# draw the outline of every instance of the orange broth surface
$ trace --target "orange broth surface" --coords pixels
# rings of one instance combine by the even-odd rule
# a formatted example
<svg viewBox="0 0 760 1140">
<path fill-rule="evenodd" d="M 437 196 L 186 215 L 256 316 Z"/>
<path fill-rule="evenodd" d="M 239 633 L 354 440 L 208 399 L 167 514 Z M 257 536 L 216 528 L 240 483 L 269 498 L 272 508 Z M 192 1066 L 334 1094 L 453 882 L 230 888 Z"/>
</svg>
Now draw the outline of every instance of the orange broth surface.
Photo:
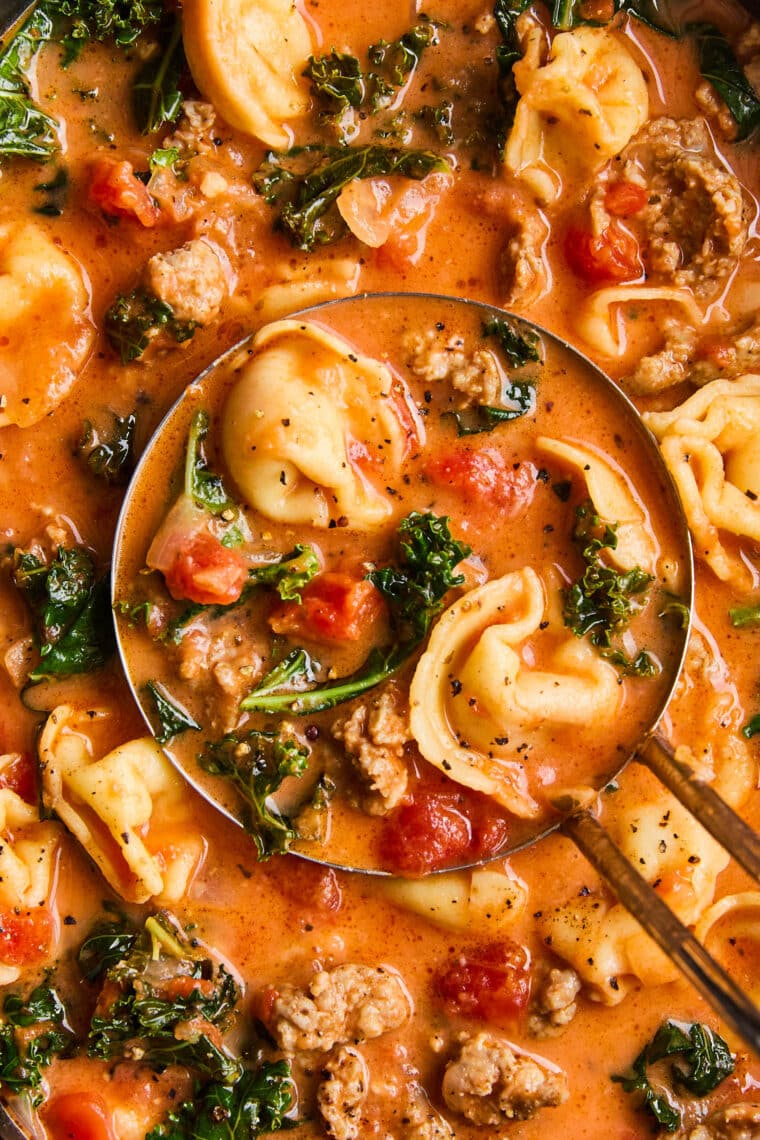
<svg viewBox="0 0 760 1140">
<path fill-rule="evenodd" d="M 332 1135 L 317 1106 L 330 1051 L 278 1047 L 272 1011 L 276 995 L 346 964 L 382 968 L 397 977 L 409 1001 L 404 1023 L 376 1036 L 349 1032 L 343 1044 L 360 1052 L 369 1075 L 368 1095 L 342 1117 L 347 1136 L 626 1140 L 657 1134 L 653 1119 L 610 1077 L 625 1071 L 664 1020 L 705 1023 L 725 1038 L 736 1059 L 733 1073 L 705 1098 L 668 1089 L 685 1137 L 703 1120 L 718 1138 L 721 1111 L 736 1103 L 755 1113 L 746 1136 L 760 1135 L 760 1062 L 653 948 L 570 841 L 557 833 L 492 863 L 496 885 L 462 871 L 403 884 L 315 865 L 289 852 L 259 861 L 252 836 L 183 783 L 134 827 L 166 885 L 135 902 L 135 876 L 122 868 L 126 842 L 83 796 L 72 804 L 90 837 L 83 843 L 59 817 L 41 825 L 35 818 L 37 795 L 72 746 L 85 766 L 146 735 L 146 723 L 115 655 L 95 671 L 28 684 L 39 657 L 39 632 L 14 575 L 22 551 L 49 563 L 61 547 L 89 551 L 99 575 L 109 573 L 124 485 L 96 478 L 79 452 L 86 421 L 103 436 L 117 417 L 135 414 L 134 459 L 187 385 L 217 356 L 266 324 L 315 303 L 358 292 L 430 293 L 482 302 L 534 321 L 602 366 L 644 412 L 668 411 L 702 388 L 691 366 L 730 344 L 751 324 L 760 294 L 757 138 L 732 142 L 694 98 L 700 79 L 693 41 L 669 39 L 632 17 L 616 16 L 609 33 L 635 63 L 649 99 L 648 116 L 706 122 L 710 159 L 739 186 L 745 240 L 711 292 L 699 294 L 700 276 L 678 287 L 698 298 L 696 310 L 634 292 L 674 282 L 650 263 L 652 239 L 635 216 L 619 219 L 643 261 L 625 279 L 630 291 L 611 311 L 605 342 L 588 340 L 588 300 L 611 282 L 582 274 L 570 248 L 591 225 L 590 203 L 601 185 L 621 180 L 627 137 L 601 166 L 560 161 L 551 202 L 502 164 L 496 144 L 498 32 L 487 5 L 441 0 L 427 14 L 441 26 L 390 109 L 356 118 L 357 141 L 427 148 L 448 159 L 449 170 L 418 182 L 396 176 L 371 180 L 379 201 L 417 186 L 423 198 L 393 218 L 379 246 L 348 232 L 307 252 L 293 246 L 251 181 L 268 147 L 216 114 L 203 145 L 192 139 L 179 175 L 160 171 L 147 182 L 157 223 L 107 212 L 91 196 L 94 165 L 112 157 L 143 173 L 175 127 L 141 135 L 130 110 L 133 79 L 154 44 L 151 31 L 126 53 L 111 42 L 90 45 L 64 70 L 57 45 L 45 45 L 30 67 L 31 92 L 60 125 L 61 150 L 48 164 L 4 157 L 0 177 L 0 282 L 8 241 L 29 223 L 80 271 L 91 344 L 67 395 L 55 400 L 48 391 L 62 337 L 59 302 L 39 292 L 21 318 L 0 323 L 0 390 L 17 411 L 51 399 L 33 423 L 0 426 L 0 526 L 4 551 L 0 584 L 0 785 L 13 790 L 13 765 L 35 770 L 33 786 L 14 784 L 30 809 L 3 822 L 3 847 L 42 842 L 38 828 L 50 827 L 52 858 L 44 898 L 0 894 L 0 966 L 17 965 L 5 992 L 27 994 L 35 984 L 56 985 L 76 1042 L 44 1071 L 37 1105 L 5 1085 L 2 1096 L 33 1137 L 141 1140 L 184 1101 L 200 1100 L 193 1068 L 145 1064 L 140 1044 L 107 1060 L 87 1056 L 87 1034 L 103 982 L 83 982 L 76 951 L 99 924 L 118 916 L 138 931 L 150 916 L 165 912 L 198 957 L 224 964 L 241 991 L 224 1043 L 233 1056 L 292 1064 L 295 1140 Z M 531 565 L 554 599 L 557 640 L 572 638 L 561 622 L 559 591 L 583 571 L 572 533 L 575 507 L 586 497 L 581 476 L 536 449 L 538 434 L 590 444 L 632 487 L 663 565 L 630 635 L 662 665 L 655 677 L 620 677 L 623 700 L 614 728 L 543 726 L 541 766 L 526 765 L 544 829 L 554 789 L 591 789 L 602 821 L 656 889 L 692 929 L 719 899 L 754 889 L 646 770 L 634 762 L 609 783 L 665 699 L 684 646 L 676 621 L 659 617 L 665 596 L 687 597 L 688 576 L 673 488 L 647 465 L 648 447 L 580 359 L 546 336 L 534 412 L 481 434 L 458 438 L 446 411 L 466 399 L 444 379 L 429 384 L 411 370 L 404 332 L 449 323 L 482 348 L 478 315 L 464 331 L 455 305 L 412 299 L 339 303 L 310 317 L 393 369 L 415 437 L 397 468 L 367 462 L 367 478 L 391 504 L 380 528 L 289 525 L 243 506 L 253 536 L 242 545 L 249 564 L 284 554 L 298 542 L 317 545 L 323 569 L 362 573 L 398 560 L 396 526 L 413 509 L 450 517 L 452 536 L 473 548 L 447 606 L 466 589 Z M 268 624 L 274 599 L 262 592 L 209 623 L 227 654 L 211 662 L 208 646 L 185 656 L 158 636 L 184 603 L 169 599 L 159 572 L 144 573 L 148 549 L 181 487 L 191 403 L 187 401 L 172 434 L 147 460 L 128 523 L 114 600 L 158 604 L 162 620 L 151 630 L 119 613 L 119 632 L 141 702 L 146 680 L 158 680 L 204 730 L 176 735 L 167 748 L 197 782 L 199 748 L 233 729 L 280 728 L 260 713 L 240 714 L 239 701 L 295 638 L 274 642 Z M 757 624 L 733 625 L 728 610 L 759 605 L 758 538 L 717 527 L 732 572 L 720 578 L 697 542 L 694 622 L 684 672 L 660 726 L 681 756 L 755 826 L 760 822 L 757 739 L 741 731 L 758 712 Z M 226 284 L 218 305 L 182 344 L 161 331 L 138 358 L 123 363 L 106 335 L 106 315 L 116 299 L 143 284 L 149 258 L 201 240 L 217 251 Z M 493 1123 L 472 1122 L 443 1097 L 444 1073 L 479 1032 L 494 1035 L 515 1057 L 536 1057 L 542 1070 L 564 1074 L 567 1094 L 559 1104 L 509 1103 Z M 385 817 L 360 810 L 362 790 L 329 733 L 340 708 L 297 721 L 296 738 L 313 725 L 311 777 L 323 771 L 323 745 L 338 784 L 332 828 L 337 863 L 375 864 Z M 413 7 L 382 1 L 362 8 L 310 0 L 301 7 L 315 55 L 344 50 L 365 61 L 369 44 L 398 39 L 420 19 Z M 527 842 L 537 828 L 443 775 L 411 748 L 405 752 L 413 793 L 477 802 L 480 819 L 500 821 L 492 853 Z M 758 999 L 756 896 L 708 929 L 710 947 L 747 992 Z M 431 483 L 429 465 L 481 449 L 497 453 L 504 471 L 530 473 L 514 511 L 507 481 L 479 495 L 476 484 Z M 682 372 L 649 391 L 629 383 L 643 357 L 661 352 L 673 318 L 694 333 Z M 315 658 L 342 677 L 391 636 L 387 612 L 357 641 L 310 645 Z M 232 373 L 219 374 L 198 401 L 211 417 L 204 457 L 243 504 L 221 449 L 221 422 Z M 681 22 L 712 20 L 738 51 L 751 18 L 732 2 L 695 0 L 677 6 Z M 454 1001 L 442 981 L 459 965 L 520 961 L 483 986 L 501 991 L 502 1002 L 467 1005 L 473 972 Z M 545 995 L 550 970 L 570 970 L 579 983 L 574 1012 L 552 1023 Z M 337 142 L 308 98 L 308 110 L 286 124 L 294 145 Z M 43 915 L 48 926 L 40 952 L 11 946 L 13 919 Z M 58 216 L 34 212 L 61 166 L 68 178 Z M 426 125 L 444 96 L 453 104 L 453 139 Z M 555 32 L 546 7 L 535 5 L 544 59 Z M 172 895 L 165 874 L 188 851 L 184 886 Z M 730 382 L 759 371 L 757 346 L 744 367 L 716 373 Z M 186 70 L 182 97 L 214 105 Z M 227 690 L 214 668 L 250 666 Z M 515 250 L 528 251 L 528 284 L 517 285 Z M 231 814 L 240 814 L 238 797 L 212 786 Z M 288 808 L 304 806 L 300 787 L 287 786 Z M 393 681 L 405 692 L 416 656 Z M 523 662 L 544 664 L 538 642 Z M 551 488 L 570 481 L 567 501 Z"/>
</svg>

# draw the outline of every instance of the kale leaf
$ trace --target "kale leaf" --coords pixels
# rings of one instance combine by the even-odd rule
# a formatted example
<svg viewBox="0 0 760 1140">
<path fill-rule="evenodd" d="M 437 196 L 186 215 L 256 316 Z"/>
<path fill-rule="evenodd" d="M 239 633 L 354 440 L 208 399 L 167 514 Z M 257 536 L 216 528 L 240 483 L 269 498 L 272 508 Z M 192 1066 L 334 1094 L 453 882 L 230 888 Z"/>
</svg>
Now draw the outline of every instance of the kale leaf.
<svg viewBox="0 0 760 1140">
<path fill-rule="evenodd" d="M 312 96 L 323 105 L 326 114 L 339 116 L 349 107 L 358 108 L 362 104 L 365 94 L 364 78 L 359 60 L 354 56 L 334 50 L 328 55 L 310 56 L 306 69 L 303 73 L 311 82 Z"/>
<path fill-rule="evenodd" d="M 128 363 L 140 357 L 149 345 L 150 341 L 162 331 L 169 333 L 177 343 L 183 343 L 193 336 L 197 325 L 195 321 L 177 321 L 172 308 L 142 287 L 138 287 L 128 294 L 119 296 L 105 314 L 105 332 L 110 344 L 120 355 L 123 363 Z"/>
<path fill-rule="evenodd" d="M 734 1071 L 734 1059 L 725 1041 L 709 1027 L 697 1022 L 687 1023 L 668 1021 L 661 1025 L 651 1042 L 647 1044 L 634 1061 L 628 1074 L 612 1075 L 612 1080 L 621 1084 L 625 1092 L 639 1092 L 643 1095 L 642 1104 L 668 1132 L 676 1132 L 681 1122 L 681 1114 L 666 1092 L 656 1093 L 649 1081 L 647 1070 L 650 1065 L 669 1057 L 680 1058 L 671 1067 L 671 1078 L 675 1088 L 682 1088 L 697 1097 L 704 1097 Z"/>
<path fill-rule="evenodd" d="M 37 7 L 8 44 L 0 50 L 0 155 L 24 157 L 43 162 L 49 160 L 59 147 L 58 122 L 38 107 L 31 97 L 27 73 L 30 63 L 41 44 L 50 38 L 52 31 L 52 21 L 43 8 Z"/>
<path fill-rule="evenodd" d="M 0 1025 L 0 1083 L 13 1092 L 31 1091 L 33 1105 L 41 1103 L 42 1095 L 39 1091 L 42 1081 L 42 1069 L 49 1065 L 55 1056 L 65 1052 L 73 1042 L 73 1035 L 66 1023 L 66 1010 L 55 990 L 45 985 L 39 985 L 23 1000 L 19 994 L 9 994 L 5 997 Z"/>
<path fill-rule="evenodd" d="M 565 624 L 579 638 L 589 634 L 591 642 L 600 650 L 601 654 L 629 675 L 650 675 L 656 670 L 647 652 L 641 651 L 633 660 L 612 644 L 612 637 L 625 629 L 642 604 L 645 595 L 654 578 L 637 566 L 624 572 L 607 565 L 600 559 L 600 551 L 617 547 L 616 527 L 603 523 L 589 500 L 576 508 L 577 521 L 573 536 L 586 565 L 583 575 L 563 591 L 563 616 Z"/>
<path fill-rule="evenodd" d="M 181 20 L 177 17 L 163 50 L 154 57 L 149 58 L 138 73 L 133 86 L 133 106 L 137 123 L 144 134 L 154 133 L 166 124 L 173 123 L 179 116 L 183 100 L 180 84 L 181 77 L 187 66 L 183 49 Z"/>
<path fill-rule="evenodd" d="M 264 1062 L 255 1069 L 246 1069 L 233 1085 L 210 1083 L 149 1133 L 145 1140 L 253 1140 L 262 1135 L 295 1127 L 299 1123 L 285 1116 L 294 1104 L 292 1075 L 288 1062 L 282 1060 L 277 1062 Z"/>
<path fill-rule="evenodd" d="M 502 41 L 496 48 L 496 58 L 499 74 L 499 95 L 501 106 L 501 115 L 497 130 L 499 150 L 503 150 L 509 130 L 513 122 L 519 96 L 516 87 L 513 74 L 514 64 L 523 56 L 516 28 L 517 17 L 530 6 L 532 0 L 496 0 L 493 11 L 494 16 Z"/>
<path fill-rule="evenodd" d="M 504 382 L 498 405 L 480 405 L 444 412 L 444 416 L 451 416 L 456 422 L 458 437 L 492 431 L 502 423 L 509 422 L 535 411 L 536 403 L 536 383 L 534 377 L 516 378 L 512 377 Z M 521 369 L 532 363 L 541 363 L 543 359 L 541 341 L 537 334 L 520 323 L 509 319 L 492 317 L 481 325 L 483 338 L 493 337 L 497 340 L 510 369 Z"/>
<path fill-rule="evenodd" d="M 756 714 L 742 727 L 742 735 L 747 739 L 751 739 L 760 733 L 760 714 Z"/>
<path fill-rule="evenodd" d="M 687 25 L 686 31 L 696 39 L 700 72 L 703 78 L 711 83 L 727 106 L 736 124 L 738 140 L 745 139 L 760 126 L 760 100 L 737 60 L 727 40 L 713 24 L 702 22 Z"/>
<path fill-rule="evenodd" d="M 353 180 L 381 176 L 400 175 L 418 181 L 435 171 L 449 171 L 449 166 L 445 159 L 430 151 L 367 145 L 331 147 L 315 146 L 299 147 L 283 152 L 270 151 L 253 177 L 254 188 L 278 211 L 275 227 L 286 234 L 292 244 L 301 250 L 312 251 L 315 247 L 333 242 L 345 234 L 347 228 L 335 205 L 340 192 Z"/>
<path fill-rule="evenodd" d="M 742 628 L 746 626 L 752 626 L 760 623 L 760 604 L 752 606 L 730 608 L 729 615 L 731 623 L 734 628 Z"/>
<path fill-rule="evenodd" d="M 313 685 L 313 663 L 304 649 L 295 649 L 267 675 L 241 703 L 241 709 L 268 712 L 287 712 L 301 716 L 332 708 L 374 687 L 397 671 L 412 654 L 427 634 L 434 618 L 442 611 L 446 592 L 464 582 L 464 576 L 454 572 L 457 565 L 471 553 L 470 548 L 451 537 L 447 517 L 439 517 L 414 511 L 399 526 L 400 561 L 397 565 L 370 572 L 367 577 L 387 599 L 397 638 L 390 646 L 372 651 L 362 666 L 350 676 Z"/>
<path fill-rule="evenodd" d="M 237 510 L 237 504 L 226 491 L 221 476 L 209 469 L 204 450 L 209 424 L 208 415 L 205 410 L 199 409 L 194 413 L 189 431 L 185 462 L 184 483 L 185 493 L 200 507 L 217 516 L 230 509 Z"/>
<path fill-rule="evenodd" d="M 67 168 L 61 164 L 53 176 L 33 186 L 35 193 L 41 193 L 45 195 L 45 199 L 33 207 L 34 212 L 42 216 L 53 217 L 61 216 L 68 197 L 69 189 L 69 176 Z"/>
<path fill-rule="evenodd" d="M 86 43 L 93 41 L 103 42 L 111 39 L 121 48 L 129 48 L 146 29 L 157 25 L 164 19 L 165 9 L 161 0 L 44 0 L 42 7 L 56 22 L 59 40 L 64 46 L 64 67 L 78 57 Z"/>
<path fill-rule="evenodd" d="M 76 452 L 88 465 L 93 474 L 110 484 L 121 485 L 127 482 L 134 466 L 134 435 L 136 424 L 136 417 L 133 412 L 123 417 L 113 414 L 110 430 L 99 432 L 88 419 L 83 422 L 82 435 L 76 446 Z"/>
<path fill-rule="evenodd" d="M 200 730 L 201 726 L 196 722 L 188 712 L 173 699 L 164 687 L 155 681 L 151 680 L 146 682 L 145 688 L 153 700 L 156 715 L 159 722 L 159 731 L 154 738 L 160 744 L 165 744 L 175 736 L 187 730 Z"/>
<path fill-rule="evenodd" d="M 670 11 L 670 0 L 613 0 L 610 17 L 622 12 L 636 18 L 652 29 L 671 38 L 677 38 L 681 33 Z M 608 22 L 593 11 L 594 6 L 586 0 L 554 0 L 551 19 L 553 27 L 562 31 L 569 30 L 580 25 L 597 25 Z"/>
<path fill-rule="evenodd" d="M 514 368 L 523 367 L 529 363 L 542 363 L 541 343 L 538 334 L 526 326 L 507 318 L 492 317 L 482 323 L 482 334 L 484 338 L 492 337 L 497 339 L 509 365 Z"/>
<path fill-rule="evenodd" d="M 301 591 L 320 571 L 320 563 L 314 550 L 310 545 L 296 544 L 293 550 L 274 563 L 252 567 L 249 573 L 249 581 L 254 585 L 268 586 L 275 589 L 282 601 L 294 601 L 299 604 L 302 602 Z"/>
<path fill-rule="evenodd" d="M 370 88 L 374 86 L 378 92 L 382 92 L 384 82 L 388 82 L 395 87 L 401 87 L 416 68 L 425 49 L 438 44 L 440 25 L 436 22 L 423 17 L 422 21 L 414 26 L 397 40 L 389 42 L 381 40 L 371 45 L 368 50 L 368 57 L 373 66 L 381 69 L 380 74 L 370 72 L 369 81 Z M 375 101 L 376 108 L 378 96 L 376 92 Z"/>
<path fill-rule="evenodd" d="M 131 929 L 123 920 L 99 924 L 81 945 L 77 955 L 77 961 L 83 976 L 88 982 L 95 982 L 113 967 L 128 957 L 134 948 L 139 936 L 138 931 Z"/>
<path fill-rule="evenodd" d="M 279 789 L 286 778 L 302 776 L 308 763 L 309 750 L 292 738 L 281 738 L 277 733 L 254 730 L 242 736 L 232 733 L 215 742 L 207 742 L 206 749 L 198 758 L 204 771 L 230 781 L 244 798 L 249 810 L 246 829 L 255 841 L 259 860 L 267 859 L 273 854 L 286 852 L 297 835 L 290 820 L 268 799 Z"/>
<path fill-rule="evenodd" d="M 68 548 L 61 547 L 48 565 L 30 553 L 17 554 L 13 575 L 15 585 L 23 592 L 36 619 L 40 661 L 28 678 L 33 683 L 54 676 L 65 676 L 89 672 L 101 667 L 113 651 L 114 645 L 107 576 L 96 581 L 94 565 L 90 554 L 80 547 Z"/>
</svg>

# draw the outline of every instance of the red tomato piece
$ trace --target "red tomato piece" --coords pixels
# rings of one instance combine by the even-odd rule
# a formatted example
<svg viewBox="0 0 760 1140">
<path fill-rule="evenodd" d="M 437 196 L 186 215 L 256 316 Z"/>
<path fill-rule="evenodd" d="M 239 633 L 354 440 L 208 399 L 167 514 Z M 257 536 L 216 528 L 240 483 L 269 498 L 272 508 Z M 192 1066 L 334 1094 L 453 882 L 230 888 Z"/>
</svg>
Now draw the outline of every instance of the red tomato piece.
<svg viewBox="0 0 760 1140">
<path fill-rule="evenodd" d="M 324 917 L 337 913 L 342 907 L 342 891 L 340 883 L 334 870 L 303 860 L 297 859 L 292 861 L 272 861 L 266 866 L 266 871 L 282 894 L 291 901 L 298 904 L 302 913 Z"/>
<path fill-rule="evenodd" d="M 37 768 L 32 754 L 19 754 L 7 764 L 0 774 L 0 789 L 6 788 L 14 792 L 28 803 L 35 803 L 37 799 Z"/>
<path fill-rule="evenodd" d="M 735 352 L 730 342 L 717 338 L 708 338 L 699 345 L 695 354 L 696 359 L 711 362 L 716 368 L 721 369 L 729 367 L 734 362 Z"/>
<path fill-rule="evenodd" d="M 0 912 L 0 961 L 10 965 L 27 965 L 44 959 L 49 955 L 54 933 L 54 922 L 50 911 L 44 907 L 37 907 L 31 910 L 18 912 L 14 910 Z"/>
<path fill-rule="evenodd" d="M 530 997 L 531 983 L 530 960 L 527 950 L 516 942 L 508 939 L 478 948 L 452 961 L 435 975 L 433 981 L 434 992 L 449 1015 L 476 1018 L 495 1023 L 514 1022 L 524 1014 Z"/>
<path fill-rule="evenodd" d="M 596 236 L 588 231 L 573 227 L 568 230 L 565 241 L 565 253 L 567 261 L 574 273 L 592 283 L 633 280 L 639 277 L 643 270 L 637 240 L 614 220 L 601 234 Z"/>
<path fill-rule="evenodd" d="M 408 876 L 419 876 L 463 862 L 473 862 L 495 853 L 506 841 L 508 830 L 506 820 L 494 814 L 489 801 L 475 793 L 464 794 L 418 791 L 408 803 L 402 805 L 387 817 L 380 841 L 381 857 L 385 869 Z"/>
<path fill-rule="evenodd" d="M 167 588 L 172 597 L 178 600 L 186 599 L 201 604 L 229 605 L 239 599 L 248 575 L 248 565 L 240 552 L 226 547 L 215 537 L 207 531 L 200 531 L 189 538 L 186 545 L 177 549 L 174 559 L 164 573 Z"/>
<path fill-rule="evenodd" d="M 369 580 L 357 578 L 347 573 L 338 571 L 322 573 L 302 591 L 302 603 L 285 602 L 277 606 L 270 615 L 269 622 L 274 633 L 300 637 L 317 641 L 356 641 L 364 638 L 385 612 L 385 604 L 381 594 Z"/>
<path fill-rule="evenodd" d="M 110 216 L 132 218 L 147 228 L 152 228 L 158 221 L 160 212 L 145 184 L 138 179 L 130 162 L 113 158 L 103 157 L 96 161 L 92 168 L 89 195 L 90 200 Z"/>
<path fill-rule="evenodd" d="M 618 217 L 631 217 L 638 213 L 647 205 L 649 194 L 646 188 L 634 183 L 623 181 L 610 183 L 605 191 L 604 204 L 608 213 Z"/>
<path fill-rule="evenodd" d="M 480 502 L 488 506 L 500 508 L 500 519 L 505 514 L 512 516 L 527 508 L 533 496 L 536 486 L 536 470 L 532 463 L 523 462 L 516 467 L 508 465 L 502 454 L 488 448 L 476 449 L 465 447 L 450 452 L 433 460 L 426 465 L 425 472 L 436 483 L 452 487 L 467 502 Z"/>
<path fill-rule="evenodd" d="M 95 1094 L 83 1091 L 66 1093 L 52 1099 L 44 1109 L 44 1119 L 48 1136 L 53 1140 L 116 1140 L 111 1118 L 102 1099 Z"/>
<path fill-rule="evenodd" d="M 179 975 L 157 985 L 157 991 L 161 998 L 168 1001 L 183 998 L 188 998 L 194 993 L 198 993 L 202 996 L 207 997 L 213 993 L 215 988 L 214 984 L 211 980 L 191 977 L 187 975 Z"/>
</svg>

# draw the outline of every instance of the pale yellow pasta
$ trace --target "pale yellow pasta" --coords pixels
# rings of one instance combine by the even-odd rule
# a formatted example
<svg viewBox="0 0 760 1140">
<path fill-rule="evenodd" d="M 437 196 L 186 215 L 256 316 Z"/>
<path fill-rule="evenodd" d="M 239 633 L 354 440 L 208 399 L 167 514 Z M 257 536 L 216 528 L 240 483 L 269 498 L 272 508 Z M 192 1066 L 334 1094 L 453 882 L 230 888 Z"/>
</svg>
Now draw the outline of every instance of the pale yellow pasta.
<svg viewBox="0 0 760 1140">
<path fill-rule="evenodd" d="M 668 309 L 676 305 L 681 308 L 689 322 L 696 327 L 703 322 L 703 314 L 689 289 L 667 286 L 651 286 L 633 284 L 606 287 L 586 297 L 579 307 L 575 327 L 582 338 L 597 354 L 612 358 L 620 358 L 626 353 L 627 341 L 624 330 L 626 315 L 625 310 L 618 307 L 629 304 L 633 307 L 646 303 L 667 303 Z"/>
<path fill-rule="evenodd" d="M 122 897 L 132 902 L 144 902 L 153 897 L 172 902 L 185 896 L 206 849 L 203 839 L 191 829 L 186 785 L 155 741 L 146 737 L 120 745 L 101 758 L 96 758 L 87 728 L 93 713 L 62 704 L 52 711 L 43 730 L 40 742 L 44 803 L 56 813 L 97 864 L 107 881 Z"/>
<path fill-rule="evenodd" d="M 606 558 L 621 570 L 627 571 L 637 566 L 651 574 L 656 572 L 659 547 L 649 526 L 647 513 L 624 471 L 586 445 L 571 441 L 539 437 L 536 442 L 539 450 L 573 469 L 585 482 L 589 496 L 600 519 L 607 524 L 616 524 L 617 546 L 604 551 Z"/>
<path fill-rule="evenodd" d="M 332 260 L 325 265 L 316 266 L 307 262 L 295 269 L 285 270 L 280 281 L 266 287 L 258 296 L 254 308 L 257 317 L 266 322 L 278 320 L 303 308 L 356 293 L 362 268 L 358 261 L 348 258 Z"/>
<path fill-rule="evenodd" d="M 383 884 L 384 893 L 400 906 L 420 915 L 436 925 L 449 929 L 469 932 L 481 936 L 495 936 L 509 930 L 524 911 L 528 900 L 528 887 L 513 871 L 508 861 L 499 861 L 470 871 L 450 872 L 419 879 L 392 879 Z"/>
<path fill-rule="evenodd" d="M 288 319 L 264 327 L 254 339 L 253 352 L 225 406 L 222 424 L 222 446 L 230 473 L 249 504 L 276 521 L 325 527 L 336 522 L 362 530 L 383 525 L 393 513 L 392 503 L 382 489 L 396 471 L 407 446 L 407 431 L 399 416 L 399 388 L 386 364 L 355 353 L 348 342 L 312 323 Z M 381 474 L 381 489 L 377 488 L 354 459 L 355 448 L 371 455 L 372 464 Z"/>
<path fill-rule="evenodd" d="M 410 688 L 410 726 L 422 755 L 458 782 L 489 795 L 519 817 L 529 818 L 538 814 L 538 806 L 528 790 L 524 764 L 505 736 L 511 729 L 520 729 L 520 739 L 544 723 L 576 725 L 611 722 L 619 705 L 620 691 L 616 671 L 585 642 L 570 637 L 553 651 L 551 672 L 528 668 L 518 651 L 527 638 L 537 634 L 545 613 L 545 591 L 541 580 L 530 566 L 471 590 L 447 609 L 437 623 L 415 671 Z"/>
<path fill-rule="evenodd" d="M 748 572 L 739 558 L 727 549 L 721 540 L 721 531 L 760 543 L 760 376 L 750 374 L 735 380 L 714 380 L 670 412 L 646 413 L 643 418 L 660 442 L 661 450 L 677 486 L 694 539 L 696 554 L 709 564 L 718 577 L 742 588 L 748 584 Z"/>
<path fill-rule="evenodd" d="M 287 124 L 307 111 L 309 99 L 302 75 L 312 49 L 308 25 L 294 0 L 185 0 L 182 6 L 184 46 L 192 75 L 199 89 L 229 124 L 258 138 L 269 146 L 280 148 L 287 147 L 293 139 Z"/>
<path fill-rule="evenodd" d="M 12 424 L 27 428 L 55 409 L 68 394 L 87 359 L 94 339 L 95 328 L 91 318 L 89 287 L 81 267 L 72 257 L 51 240 L 40 226 L 30 222 L 19 225 L 0 221 L 0 385 L 0 428 Z"/>
<path fill-rule="evenodd" d="M 534 49 L 514 65 L 513 73 L 520 97 L 504 156 L 506 168 L 525 181 L 542 203 L 553 202 L 573 179 L 586 179 L 621 151 L 648 118 L 648 94 L 643 74 L 622 40 L 607 30 L 584 27 L 555 36 L 547 61 L 541 66 Z"/>
</svg>

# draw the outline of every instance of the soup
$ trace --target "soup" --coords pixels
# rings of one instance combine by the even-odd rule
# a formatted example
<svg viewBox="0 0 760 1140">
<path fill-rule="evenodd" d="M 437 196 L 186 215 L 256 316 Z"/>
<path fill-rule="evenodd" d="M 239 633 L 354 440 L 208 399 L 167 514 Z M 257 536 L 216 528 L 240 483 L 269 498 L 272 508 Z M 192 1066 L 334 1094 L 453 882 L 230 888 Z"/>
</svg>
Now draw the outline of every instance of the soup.
<svg viewBox="0 0 760 1140">
<path fill-rule="evenodd" d="M 570 800 L 586 800 L 649 883 L 757 999 L 757 891 L 645 768 L 623 763 L 665 700 L 682 655 L 690 583 L 676 494 L 692 534 L 696 564 L 695 612 L 684 668 L 660 727 L 680 758 L 756 825 L 760 378 L 757 221 L 758 25 L 724 0 L 659 5 L 478 5 L 445 0 L 424 15 L 383 2 L 358 13 L 333 4 L 67 5 L 39 5 L 3 57 L 0 487 L 3 510 L 0 912 L 0 1076 L 5 1104 L 39 1138 L 249 1137 L 290 1128 L 305 1137 L 641 1136 L 658 1128 L 696 1140 L 758 1133 L 760 1068 L 559 833 L 531 844 Z M 566 342 L 600 365 L 637 404 L 673 478 L 666 484 L 649 465 L 651 443 Z M 251 336 L 181 401 L 160 444 L 147 448 L 155 427 L 211 360 Z M 108 576 L 126 482 L 143 452 L 112 584 Z M 390 873 L 372 877 L 310 862 L 299 853 Z M 113 654 L 112 607 L 134 689 Z M 232 819 L 215 810 L 190 783 L 220 799 Z"/>
</svg>

